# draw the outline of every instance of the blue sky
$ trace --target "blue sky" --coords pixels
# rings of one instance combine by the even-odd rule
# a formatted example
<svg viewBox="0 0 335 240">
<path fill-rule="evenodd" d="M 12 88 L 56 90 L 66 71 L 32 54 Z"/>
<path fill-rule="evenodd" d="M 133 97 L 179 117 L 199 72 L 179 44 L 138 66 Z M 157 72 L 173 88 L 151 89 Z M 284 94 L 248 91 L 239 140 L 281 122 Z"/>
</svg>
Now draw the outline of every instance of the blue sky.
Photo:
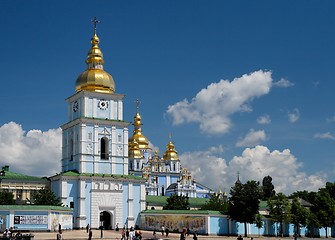
<svg viewBox="0 0 335 240">
<path fill-rule="evenodd" d="M 139 98 L 144 134 L 162 155 L 171 133 L 183 165 L 192 171 L 196 180 L 215 189 L 220 188 L 228 192 L 239 171 L 241 180 L 261 180 L 265 175 L 270 175 L 277 190 L 288 193 L 298 190 L 316 190 L 328 181 L 334 182 L 335 131 L 334 87 L 335 24 L 335 1 L 181 1 L 70 1 L 5 1 L 0 1 L 1 56 L 0 135 L 0 164 L 10 164 L 12 170 L 35 175 L 51 175 L 60 170 L 60 131 L 58 127 L 67 122 L 67 116 L 65 99 L 75 92 L 74 86 L 76 78 L 86 67 L 85 62 L 94 26 L 90 21 L 95 15 L 101 22 L 97 28 L 105 61 L 105 70 L 113 76 L 116 84 L 116 92 L 124 94 L 124 120 L 132 121 L 135 111 L 135 99 Z"/>
</svg>

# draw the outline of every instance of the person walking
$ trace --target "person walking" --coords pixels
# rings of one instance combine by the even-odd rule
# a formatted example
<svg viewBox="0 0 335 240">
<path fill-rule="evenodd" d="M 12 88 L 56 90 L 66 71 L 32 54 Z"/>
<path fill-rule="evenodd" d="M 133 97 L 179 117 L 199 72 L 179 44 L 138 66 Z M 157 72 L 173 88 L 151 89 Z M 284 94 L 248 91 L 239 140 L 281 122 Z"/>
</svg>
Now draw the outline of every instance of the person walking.
<svg viewBox="0 0 335 240">
<path fill-rule="evenodd" d="M 88 240 L 92 240 L 92 230 L 90 229 L 89 231 Z"/>
</svg>

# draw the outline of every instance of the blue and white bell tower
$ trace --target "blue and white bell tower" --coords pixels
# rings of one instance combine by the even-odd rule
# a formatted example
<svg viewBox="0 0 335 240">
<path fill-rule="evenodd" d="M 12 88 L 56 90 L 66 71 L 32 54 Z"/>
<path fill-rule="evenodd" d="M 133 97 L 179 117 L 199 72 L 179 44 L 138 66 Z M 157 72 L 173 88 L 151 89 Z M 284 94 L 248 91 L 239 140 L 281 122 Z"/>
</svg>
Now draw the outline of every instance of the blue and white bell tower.
<svg viewBox="0 0 335 240">
<path fill-rule="evenodd" d="M 72 207 L 74 212 L 74 228 L 82 228 L 88 224 L 95 229 L 101 226 L 108 228 L 114 228 L 117 223 L 121 226 L 126 225 L 130 227 L 140 223 L 139 213 L 145 209 L 145 179 L 128 174 L 128 127 L 130 123 L 123 120 L 123 99 L 124 95 L 115 93 L 115 84 L 111 75 L 104 71 L 104 64 L 103 55 L 99 47 L 100 41 L 96 33 L 96 25 L 98 21 L 94 18 L 94 32 L 91 42 L 91 46 L 86 60 L 87 68 L 76 80 L 76 93 L 67 99 L 68 122 L 62 126 L 62 157 L 61 161 L 62 169 L 61 173 L 51 177 L 52 190 L 60 197 L 64 206 Z"/>
<path fill-rule="evenodd" d="M 80 173 L 123 174 L 128 174 L 128 161 L 127 157 L 128 147 L 128 128 L 129 122 L 123 121 L 123 99 L 124 95 L 115 93 L 115 84 L 111 75 L 104 71 L 103 66 L 104 64 L 103 55 L 99 47 L 99 39 L 96 33 L 96 24 L 91 42 L 92 46 L 88 54 L 86 62 L 87 66 L 87 70 L 80 74 L 76 82 L 76 93 L 67 99 L 68 105 L 68 122 L 62 126 L 63 131 L 62 168 L 62 172 L 74 170 Z"/>
</svg>

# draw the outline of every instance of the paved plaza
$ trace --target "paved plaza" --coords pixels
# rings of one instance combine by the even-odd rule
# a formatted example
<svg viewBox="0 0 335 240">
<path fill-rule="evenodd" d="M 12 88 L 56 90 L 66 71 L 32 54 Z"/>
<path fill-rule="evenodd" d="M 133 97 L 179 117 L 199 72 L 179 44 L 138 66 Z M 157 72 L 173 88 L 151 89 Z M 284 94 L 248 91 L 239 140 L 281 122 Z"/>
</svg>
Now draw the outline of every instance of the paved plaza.
<svg viewBox="0 0 335 240">
<path fill-rule="evenodd" d="M 101 239 L 108 240 L 121 239 L 121 232 L 112 230 L 104 230 L 102 239 L 100 230 L 92 230 L 93 234 L 93 239 Z M 71 230 L 63 232 L 63 240 L 77 240 L 88 239 L 88 235 L 85 230 Z M 33 232 L 34 240 L 52 240 L 56 239 L 56 232 Z M 162 235 L 158 231 L 155 239 L 160 240 L 180 240 L 180 234 L 174 233 L 170 233 L 168 237 Z M 198 239 L 226 239 L 235 240 L 238 238 L 235 236 L 230 237 L 226 236 L 198 236 Z M 271 238 L 267 237 L 253 237 L 254 240 L 262 240 L 269 239 L 273 240 L 288 239 L 295 239 L 292 237 L 286 237 L 282 238 L 272 237 Z M 153 232 L 149 231 L 142 231 L 143 239 L 153 239 Z M 185 239 L 192 240 L 194 236 L 190 236 Z M 244 240 L 249 240 L 252 238 L 248 237 L 247 238 L 243 237 Z M 312 238 L 297 238 L 307 240 Z M 327 239 L 325 238 L 318 238 L 321 239 Z M 332 238 L 326 238 L 329 239 L 334 239 Z"/>
<path fill-rule="evenodd" d="M 101 231 L 99 230 L 92 230 L 93 234 L 93 238 L 91 239 L 102 239 L 106 240 L 115 239 L 121 239 L 121 233 L 120 231 L 108 230 L 104 230 L 103 233 L 103 238 L 101 238 Z M 63 231 L 63 239 L 65 240 L 88 239 L 88 235 L 85 230 L 71 230 L 67 231 Z M 47 240 L 56 239 L 56 232 L 35 232 L 31 234 L 35 235 L 34 236 L 34 240 Z M 156 237 L 157 240 L 161 240 L 162 239 L 166 240 L 169 239 L 174 240 L 178 239 L 179 240 L 180 234 L 172 233 L 170 233 L 168 237 L 165 236 L 163 237 L 160 232 L 157 232 Z M 234 240 L 237 238 L 235 237 L 210 236 L 198 236 L 198 239 L 230 239 Z M 143 239 L 154 239 L 153 236 L 153 232 L 149 231 L 142 231 L 142 235 Z M 190 235 L 187 239 L 192 240 L 193 236 Z M 251 239 L 249 238 L 243 238 L 246 239 Z"/>
</svg>

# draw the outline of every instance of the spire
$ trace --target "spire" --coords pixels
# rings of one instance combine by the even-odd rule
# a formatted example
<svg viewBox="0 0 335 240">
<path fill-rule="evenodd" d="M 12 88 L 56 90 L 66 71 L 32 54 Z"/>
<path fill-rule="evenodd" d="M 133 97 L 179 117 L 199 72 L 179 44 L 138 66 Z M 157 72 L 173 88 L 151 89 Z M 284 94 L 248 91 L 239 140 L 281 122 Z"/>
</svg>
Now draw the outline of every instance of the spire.
<svg viewBox="0 0 335 240">
<path fill-rule="evenodd" d="M 176 150 L 175 149 L 174 143 L 173 143 L 171 139 L 172 134 L 170 132 L 169 135 L 169 141 L 167 145 L 166 146 L 167 149 L 163 155 L 163 159 L 166 160 L 179 160 L 179 158 Z"/>
<path fill-rule="evenodd" d="M 87 60 L 86 61 L 88 70 L 89 69 L 102 69 L 103 71 L 103 63 L 104 65 L 103 55 L 99 47 L 100 40 L 96 33 L 96 31 L 97 23 L 101 23 L 100 22 L 95 16 L 93 20 L 92 18 L 92 22 L 94 25 L 94 33 L 92 39 L 91 37 L 91 42 L 92 46 L 88 54 Z"/>
<path fill-rule="evenodd" d="M 237 172 L 237 179 L 235 183 L 236 184 L 241 184 L 241 182 L 239 178 L 240 174 L 240 172 Z"/>
<path fill-rule="evenodd" d="M 141 117 L 139 113 L 139 104 L 140 102 L 137 98 L 135 102 L 136 104 L 136 115 L 135 113 L 133 124 L 134 128 L 133 135 L 129 138 L 128 143 L 129 141 L 129 145 L 134 144 L 132 143 L 136 141 L 138 144 L 140 149 L 148 149 L 149 147 L 149 142 L 146 137 L 142 134 L 142 130 L 141 128 L 142 126 Z"/>
<path fill-rule="evenodd" d="M 79 76 L 76 81 L 76 91 L 78 92 L 82 90 L 90 91 L 95 92 L 110 93 L 114 93 L 115 89 L 115 84 L 113 79 L 111 75 L 104 71 L 104 64 L 103 55 L 101 50 L 99 46 L 100 41 L 96 31 L 97 25 L 100 21 L 95 17 L 92 21 L 94 27 L 94 31 L 93 35 L 91 39 L 91 47 L 88 53 L 86 61 L 87 66 L 87 70 L 80 75 Z"/>
</svg>

